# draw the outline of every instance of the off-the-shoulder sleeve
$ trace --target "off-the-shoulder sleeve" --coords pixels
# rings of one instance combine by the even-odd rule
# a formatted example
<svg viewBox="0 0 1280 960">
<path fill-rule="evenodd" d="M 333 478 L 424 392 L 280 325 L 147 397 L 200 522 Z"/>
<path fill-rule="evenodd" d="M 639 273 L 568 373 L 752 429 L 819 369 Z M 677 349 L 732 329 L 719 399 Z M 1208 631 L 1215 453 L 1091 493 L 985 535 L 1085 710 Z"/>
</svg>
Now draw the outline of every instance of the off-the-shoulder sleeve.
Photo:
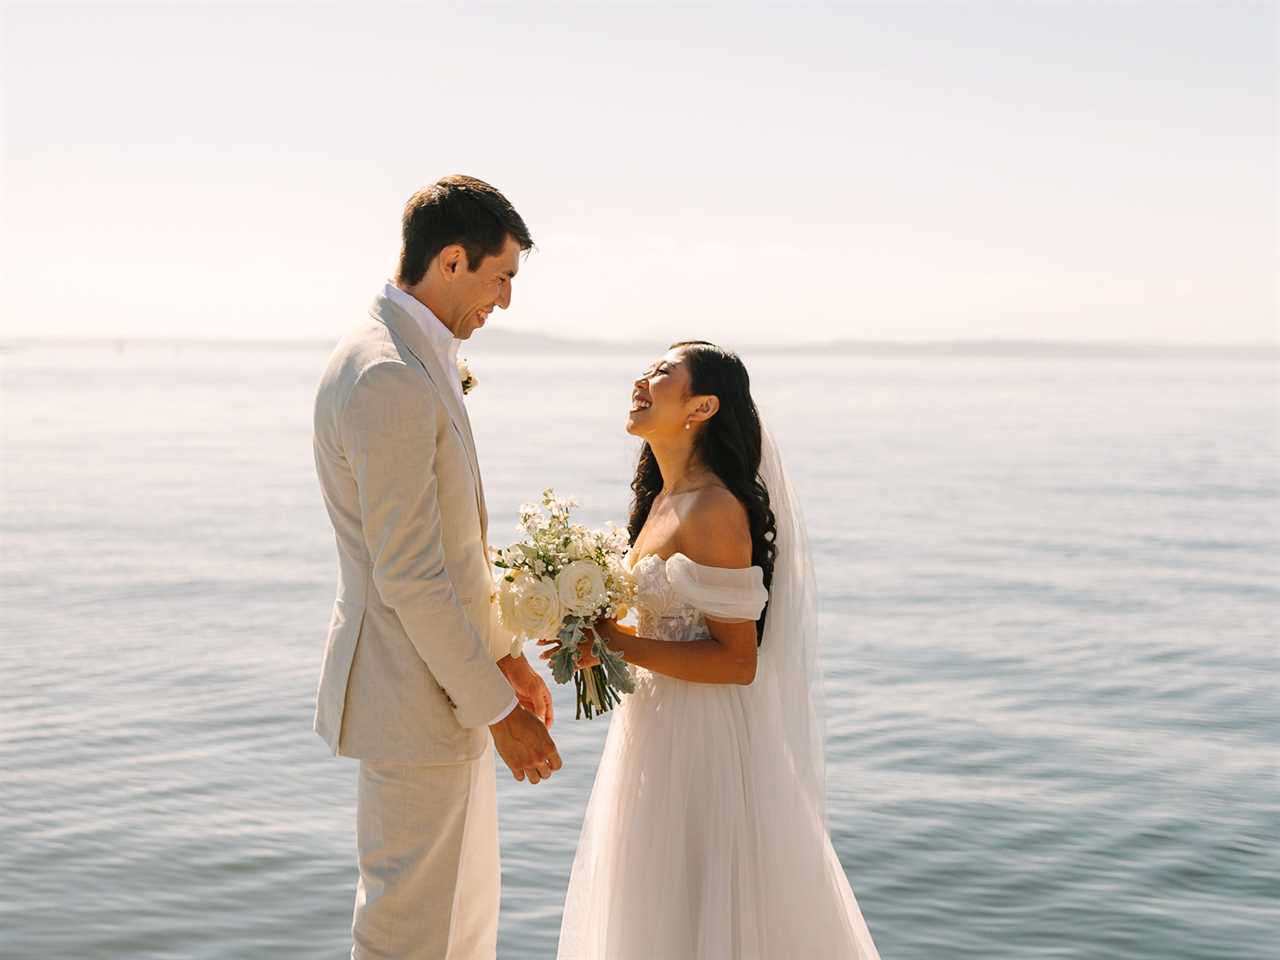
<svg viewBox="0 0 1280 960">
<path fill-rule="evenodd" d="M 757 566 L 746 568 L 721 568 L 702 565 L 677 552 L 666 561 L 667 578 L 676 594 L 688 604 L 712 619 L 731 621 L 754 621 L 758 618 L 768 599 L 768 593 L 763 584 L 763 570 Z"/>
</svg>

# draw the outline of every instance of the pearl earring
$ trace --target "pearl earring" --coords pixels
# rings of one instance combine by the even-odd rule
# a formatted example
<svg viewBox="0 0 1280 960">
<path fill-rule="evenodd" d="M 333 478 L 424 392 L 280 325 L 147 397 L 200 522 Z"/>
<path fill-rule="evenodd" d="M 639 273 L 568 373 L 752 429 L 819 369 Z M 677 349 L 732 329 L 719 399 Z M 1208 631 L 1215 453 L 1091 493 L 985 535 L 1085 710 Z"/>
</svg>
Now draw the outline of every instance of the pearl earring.
<svg viewBox="0 0 1280 960">
<path fill-rule="evenodd" d="M 687 421 L 684 426 L 684 430 L 689 430 L 691 425 L 690 426 L 690 422 Z"/>
</svg>

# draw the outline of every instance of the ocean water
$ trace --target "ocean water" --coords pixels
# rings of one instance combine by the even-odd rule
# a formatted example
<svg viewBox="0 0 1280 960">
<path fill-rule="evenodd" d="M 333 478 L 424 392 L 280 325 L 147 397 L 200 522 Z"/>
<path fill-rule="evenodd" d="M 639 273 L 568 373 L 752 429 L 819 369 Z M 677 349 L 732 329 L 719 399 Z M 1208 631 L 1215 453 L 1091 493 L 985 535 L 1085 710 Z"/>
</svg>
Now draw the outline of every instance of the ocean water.
<svg viewBox="0 0 1280 960">
<path fill-rule="evenodd" d="M 1085 958 L 1272 958 L 1280 917 L 1277 642 L 1280 589 L 1280 434 L 1275 357 L 1165 356 L 1042 357 L 761 355 L 746 355 L 758 396 L 803 495 L 818 564 L 827 694 L 829 817 L 835 845 L 886 960 Z M 354 762 L 332 759 L 310 729 L 312 700 L 334 584 L 334 547 L 310 464 L 310 401 L 328 347 L 24 344 L 0 351 L 0 590 L 0 956 L 18 958 L 339 958 L 347 955 L 354 880 Z M 480 342 L 468 350 L 481 385 L 469 398 L 497 542 L 507 541 L 518 505 L 549 485 L 579 497 L 584 521 L 623 520 L 635 445 L 621 430 L 630 378 L 652 358 L 645 350 L 578 356 L 501 352 Z M 538 787 L 500 778 L 504 887 L 500 957 L 553 957 L 568 870 L 607 721 L 574 721 L 568 689 L 556 688 L 562 773 Z"/>
</svg>

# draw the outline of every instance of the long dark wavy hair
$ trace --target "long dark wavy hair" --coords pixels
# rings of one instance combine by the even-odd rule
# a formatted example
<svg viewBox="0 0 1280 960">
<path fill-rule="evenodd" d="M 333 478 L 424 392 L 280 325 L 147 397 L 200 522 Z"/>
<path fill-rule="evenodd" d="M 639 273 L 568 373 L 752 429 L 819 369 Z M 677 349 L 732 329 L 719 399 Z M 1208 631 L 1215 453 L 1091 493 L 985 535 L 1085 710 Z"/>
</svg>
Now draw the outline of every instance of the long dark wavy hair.
<svg viewBox="0 0 1280 960">
<path fill-rule="evenodd" d="M 759 476 L 762 452 L 762 431 L 758 411 L 751 396 L 748 372 L 738 355 L 705 341 L 680 341 L 670 347 L 681 350 L 690 373 L 692 395 L 716 395 L 720 407 L 698 433 L 693 454 L 738 498 L 747 511 L 752 542 L 752 564 L 762 568 L 766 590 L 771 584 L 776 556 L 776 523 L 767 488 Z M 633 546 L 648 517 L 654 500 L 664 484 L 656 457 L 647 441 L 642 447 L 632 485 L 633 500 L 627 529 Z M 768 604 L 757 621 L 758 645 L 762 642 Z"/>
</svg>

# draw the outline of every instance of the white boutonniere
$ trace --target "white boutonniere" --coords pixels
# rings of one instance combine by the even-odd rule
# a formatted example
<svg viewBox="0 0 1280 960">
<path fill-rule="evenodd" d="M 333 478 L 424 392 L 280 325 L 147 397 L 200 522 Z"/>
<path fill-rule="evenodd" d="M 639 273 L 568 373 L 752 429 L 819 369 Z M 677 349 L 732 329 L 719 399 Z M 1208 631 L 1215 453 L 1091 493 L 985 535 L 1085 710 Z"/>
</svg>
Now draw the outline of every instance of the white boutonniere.
<svg viewBox="0 0 1280 960">
<path fill-rule="evenodd" d="M 466 359 L 459 356 L 457 359 L 457 369 L 461 384 L 462 391 L 465 396 L 478 385 L 478 380 L 472 372 Z"/>
</svg>

